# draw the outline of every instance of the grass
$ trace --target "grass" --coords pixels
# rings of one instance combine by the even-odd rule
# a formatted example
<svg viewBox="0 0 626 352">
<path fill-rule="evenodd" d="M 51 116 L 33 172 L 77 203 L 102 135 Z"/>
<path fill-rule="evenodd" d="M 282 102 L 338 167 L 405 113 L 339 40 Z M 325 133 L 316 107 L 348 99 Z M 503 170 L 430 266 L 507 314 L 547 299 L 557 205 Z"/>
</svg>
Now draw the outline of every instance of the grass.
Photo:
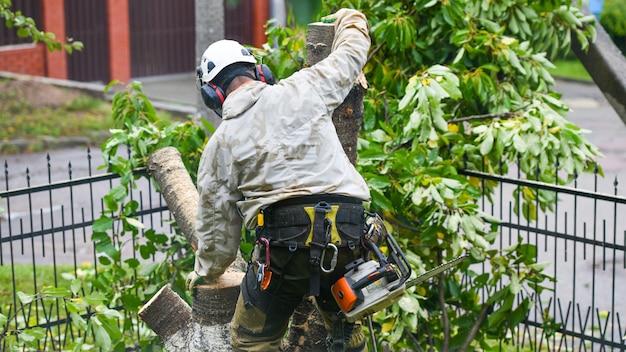
<svg viewBox="0 0 626 352">
<path fill-rule="evenodd" d="M 50 145 L 48 137 L 80 137 L 91 145 L 98 145 L 104 142 L 109 136 L 108 130 L 115 128 L 115 122 L 112 116 L 112 106 L 110 102 L 75 90 L 30 82 L 22 82 L 5 79 L 0 81 L 0 153 L 8 154 L 18 152 L 31 152 L 55 147 Z M 168 112 L 158 111 L 159 117 L 165 120 L 174 119 Z"/>
<path fill-rule="evenodd" d="M 86 95 L 79 95 L 68 102 L 62 103 L 57 106 L 50 106 L 37 104 L 26 94 L 18 89 L 11 89 L 0 94 L 0 140 L 5 141 L 17 139 L 23 139 L 38 138 L 42 136 L 51 136 L 55 137 L 66 136 L 83 136 L 94 130 L 107 130 L 113 126 L 114 122 L 111 116 L 111 104 L 105 101 Z"/>
<path fill-rule="evenodd" d="M 591 77 L 583 65 L 580 61 L 576 59 L 570 60 L 555 60 L 554 65 L 555 63 L 556 68 L 549 71 L 555 78 L 575 80 L 586 82 L 593 82 Z"/>
<path fill-rule="evenodd" d="M 35 269 L 32 265 L 20 264 L 12 264 L 12 270 L 5 266 L 0 271 L 0 282 L 5 283 L 0 286 L 0 306 L 4 312 L 8 312 L 8 307 L 14 304 L 13 297 L 13 286 L 17 291 L 21 291 L 28 294 L 33 294 L 35 290 L 34 282 L 36 279 L 38 290 L 45 286 L 55 286 L 55 273 L 57 280 L 57 284 L 62 285 L 68 285 L 68 281 L 62 277 L 61 273 L 73 273 L 74 269 L 73 265 L 57 265 L 55 271 L 55 267 L 51 265 L 37 265 Z"/>
</svg>

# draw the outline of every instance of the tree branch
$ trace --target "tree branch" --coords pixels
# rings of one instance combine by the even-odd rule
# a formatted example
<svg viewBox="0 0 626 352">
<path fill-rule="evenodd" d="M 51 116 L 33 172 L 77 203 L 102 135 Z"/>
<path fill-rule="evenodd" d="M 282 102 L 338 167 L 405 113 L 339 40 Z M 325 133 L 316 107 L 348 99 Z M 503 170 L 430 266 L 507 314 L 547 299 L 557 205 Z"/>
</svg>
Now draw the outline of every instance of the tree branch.
<svg viewBox="0 0 626 352">
<path fill-rule="evenodd" d="M 520 111 L 525 110 L 531 104 L 526 104 L 528 105 L 523 106 L 518 109 L 512 111 L 499 113 L 484 114 L 476 115 L 472 115 L 455 119 L 448 120 L 448 123 L 455 123 L 481 119 L 496 118 L 513 116 Z"/>
<path fill-rule="evenodd" d="M 492 306 L 488 304 L 484 304 L 479 314 L 477 319 L 468 332 L 458 352 L 466 352 L 470 344 L 474 339 L 480 327 L 486 318 L 487 314 Z"/>
<path fill-rule="evenodd" d="M 438 296 L 441 308 L 442 319 L 443 325 L 443 333 L 444 337 L 443 340 L 442 351 L 448 351 L 449 349 L 450 332 L 449 319 L 447 312 L 445 299 L 444 294 L 444 274 L 443 272 L 438 275 Z M 443 260 L 441 251 L 438 251 L 437 258 L 438 256 L 438 262 L 442 263 Z"/>
</svg>

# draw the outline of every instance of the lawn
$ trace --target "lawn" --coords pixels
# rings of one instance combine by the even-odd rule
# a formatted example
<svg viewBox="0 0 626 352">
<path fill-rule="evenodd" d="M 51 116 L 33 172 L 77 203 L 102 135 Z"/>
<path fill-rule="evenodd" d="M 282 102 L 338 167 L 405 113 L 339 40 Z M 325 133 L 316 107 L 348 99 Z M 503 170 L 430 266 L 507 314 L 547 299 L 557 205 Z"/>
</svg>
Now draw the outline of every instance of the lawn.
<svg viewBox="0 0 626 352">
<path fill-rule="evenodd" d="M 9 305 L 13 305 L 13 287 L 17 290 L 31 295 L 35 292 L 34 285 L 35 280 L 39 290 L 45 286 L 67 286 L 69 281 L 63 278 L 62 273 L 74 273 L 74 267 L 71 265 L 56 265 L 56 271 L 53 265 L 37 265 L 37 266 L 22 264 L 14 264 L 10 267 L 4 265 L 0 270 L 0 280 L 3 284 L 0 287 L 0 306 L 3 310 L 8 309 Z"/>
<path fill-rule="evenodd" d="M 52 148 L 43 141 L 53 138 L 68 137 L 79 137 L 86 144 L 93 146 L 99 146 L 110 137 L 109 130 L 115 127 L 111 102 L 84 91 L 27 80 L 0 79 L 0 153 L 29 152 Z M 174 119 L 168 112 L 158 111 L 159 118 L 166 120 Z"/>
<path fill-rule="evenodd" d="M 592 83 L 593 81 L 591 77 L 583 65 L 579 60 L 556 60 L 554 63 L 556 68 L 549 71 L 555 79 L 568 79 L 575 80 Z"/>
</svg>

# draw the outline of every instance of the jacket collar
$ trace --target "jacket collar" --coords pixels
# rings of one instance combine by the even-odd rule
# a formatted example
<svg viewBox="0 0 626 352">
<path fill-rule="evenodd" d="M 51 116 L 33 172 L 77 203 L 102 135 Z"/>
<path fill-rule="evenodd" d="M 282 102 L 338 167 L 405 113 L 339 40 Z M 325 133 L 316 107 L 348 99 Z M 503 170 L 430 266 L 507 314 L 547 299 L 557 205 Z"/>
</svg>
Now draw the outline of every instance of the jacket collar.
<svg viewBox="0 0 626 352">
<path fill-rule="evenodd" d="M 259 81 L 253 81 L 242 86 L 230 93 L 224 103 L 223 110 L 222 119 L 226 120 L 238 117 L 256 103 L 260 96 L 263 89 L 267 87 L 267 84 Z"/>
</svg>

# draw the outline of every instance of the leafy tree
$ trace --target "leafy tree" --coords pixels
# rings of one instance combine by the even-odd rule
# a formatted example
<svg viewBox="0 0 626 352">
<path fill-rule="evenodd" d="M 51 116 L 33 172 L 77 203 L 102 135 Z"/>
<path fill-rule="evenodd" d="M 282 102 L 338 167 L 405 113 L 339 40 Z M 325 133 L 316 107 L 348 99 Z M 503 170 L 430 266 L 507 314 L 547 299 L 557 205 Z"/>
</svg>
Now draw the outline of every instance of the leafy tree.
<svg viewBox="0 0 626 352">
<path fill-rule="evenodd" d="M 624 17 L 624 13 L 626 13 L 626 3 L 618 0 L 604 0 L 604 8 L 600 16 L 600 22 L 622 53 L 626 55 L 626 20 Z"/>
<path fill-rule="evenodd" d="M 24 16 L 20 10 L 15 11 L 11 9 L 12 5 L 11 0 L 0 0 L 0 18 L 4 19 L 6 28 L 15 28 L 17 31 L 17 35 L 21 38 L 31 38 L 34 43 L 40 42 L 44 43 L 50 51 L 66 49 L 64 50 L 70 54 L 75 50 L 82 51 L 83 46 L 82 42 L 69 38 L 64 42 L 57 39 L 54 33 L 42 31 L 38 29 L 34 20 L 30 17 Z"/>
<path fill-rule="evenodd" d="M 497 219 L 490 219 L 477 207 L 481 196 L 493 194 L 495 184 L 460 175 L 459 169 L 506 174 L 515 166 L 524 178 L 555 184 L 567 184 L 578 173 L 594 170 L 600 151 L 585 139 L 585 132 L 567 120 L 568 108 L 554 89 L 555 83 L 548 70 L 553 67 L 550 58 L 569 49 L 572 34 L 586 47 L 595 36 L 594 19 L 581 13 L 580 4 L 569 1 L 483 0 L 347 1 L 325 1 L 319 17 L 345 6 L 364 11 L 371 25 L 372 45 L 369 60 L 364 70 L 370 85 L 366 98 L 364 128 L 360 142 L 358 166 L 370 185 L 372 196 L 371 208 L 382 213 L 405 245 L 407 255 L 417 272 L 433 267 L 464 252 L 469 252 L 472 259 L 451 275 L 440 276 L 437 285 L 414 288 L 391 310 L 374 316 L 382 328 L 382 336 L 399 348 L 420 349 L 424 346 L 433 346 L 440 350 L 486 348 L 487 339 L 504 339 L 525 317 L 532 304 L 530 296 L 545 289 L 544 284 L 554 279 L 542 272 L 547 263 L 536 263 L 536 247 L 522 242 L 501 250 L 491 249 L 497 234 Z M 264 54 L 279 76 L 302 67 L 303 28 L 277 28 L 269 26 L 269 42 Z M 532 220 L 555 199 L 553 193 L 521 187 L 515 212 Z M 474 271 L 472 263 L 484 263 L 489 271 L 484 274 Z M 553 318 L 545 316 L 545 332 L 554 332 Z"/>
<path fill-rule="evenodd" d="M 542 272 L 547 263 L 536 263 L 536 246 L 520 242 L 502 250 L 491 249 L 497 235 L 497 220 L 483 215 L 477 205 L 483 193 L 490 197 L 496 185 L 461 175 L 458 170 L 467 169 L 491 173 L 507 173 L 515 164 L 520 174 L 530 179 L 561 184 L 569 182 L 575 174 L 593 169 L 600 152 L 584 138 L 584 131 L 567 120 L 568 109 L 553 89 L 554 81 L 548 71 L 552 55 L 569 48 L 571 34 L 584 44 L 594 37 L 593 16 L 586 17 L 568 1 L 486 0 L 347 1 L 331 0 L 324 3 L 320 14 L 328 14 L 340 7 L 353 7 L 364 11 L 370 21 L 373 45 L 365 72 L 370 84 L 365 103 L 365 121 L 360 146 L 358 167 L 368 181 L 373 198 L 371 208 L 383 214 L 400 239 L 417 274 L 463 252 L 469 252 L 471 260 L 449 275 L 439 277 L 437 284 L 413 288 L 393 308 L 374 316 L 382 331 L 381 335 L 396 347 L 420 350 L 429 345 L 439 350 L 470 350 L 487 347 L 488 339 L 505 339 L 525 317 L 532 304 L 531 293 L 545 291 L 544 283 L 554 279 Z M 164 282 L 172 282 L 185 297 L 180 271 L 192 263 L 189 249 L 176 235 L 145 233 L 150 241 L 137 245 L 144 259 L 160 250 L 171 257 L 184 248 L 188 256 L 147 267 L 135 260 L 120 257 L 121 236 L 137 237 L 143 226 L 136 220 L 137 202 L 126 198 L 136 178 L 132 170 L 144 166 L 147 156 L 161 146 L 174 145 L 187 157 L 192 180 L 206 136 L 203 129 L 190 123 L 167 125 L 157 119 L 139 84 L 133 84 L 115 97 L 113 112 L 121 126 L 103 146 L 109 169 L 122 175 L 121 183 L 103 199 L 108 211 L 95 221 L 93 238 L 101 265 L 107 267 L 106 273 L 82 283 L 74 281 L 70 290 L 53 290 L 46 294 L 64 298 L 80 299 L 79 287 L 102 289 L 103 293 L 88 306 L 105 314 L 88 326 L 75 315 L 75 323 L 85 331 L 94 331 L 95 344 L 104 349 L 151 345 L 150 338 L 140 342 L 127 338 L 112 321 L 121 317 L 102 307 L 121 307 L 131 313 L 122 326 L 132 323 L 132 312 Z M 296 26 L 281 28 L 268 26 L 269 44 L 257 51 L 281 78 L 304 66 L 304 28 Z M 554 194 L 522 187 L 515 210 L 531 220 L 542 210 L 546 210 Z M 545 316 L 544 329 L 549 334 L 559 329 L 551 317 Z M 41 330 L 14 331 L 35 341 Z M 120 146 L 129 146 L 133 152 L 128 158 L 117 156 Z M 474 270 L 473 263 L 485 263 L 486 274 Z M 128 276 L 132 270 L 144 275 L 129 281 Z M 36 296 L 23 295 L 26 302 Z"/>
</svg>

